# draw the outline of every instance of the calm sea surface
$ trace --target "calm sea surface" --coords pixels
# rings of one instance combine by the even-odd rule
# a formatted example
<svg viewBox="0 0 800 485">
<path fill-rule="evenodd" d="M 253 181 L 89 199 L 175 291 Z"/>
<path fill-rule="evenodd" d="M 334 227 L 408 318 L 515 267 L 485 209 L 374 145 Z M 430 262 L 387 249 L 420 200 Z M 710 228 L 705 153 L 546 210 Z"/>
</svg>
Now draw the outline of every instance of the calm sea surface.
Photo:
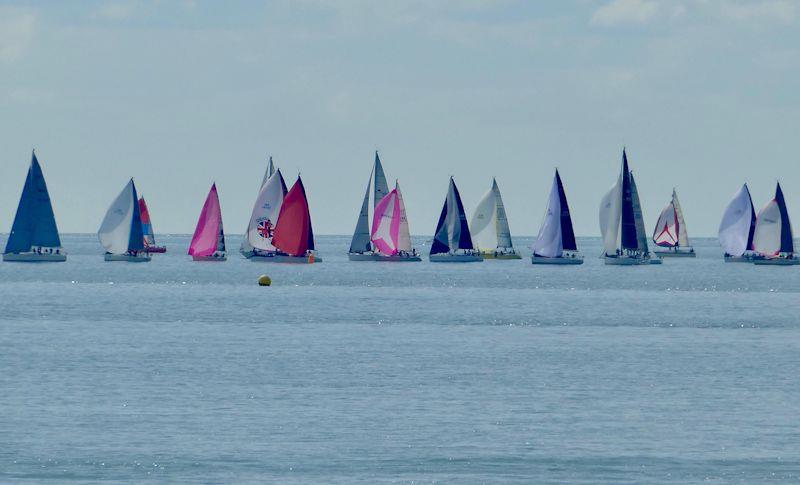
<svg viewBox="0 0 800 485">
<path fill-rule="evenodd" d="M 43 265 L 0 263 L 0 481 L 29 480 L 220 482 L 359 483 L 702 482 L 800 481 L 800 269 L 723 263 L 716 241 L 698 240 L 696 260 L 667 260 L 661 267 L 604 267 L 596 238 L 578 241 L 587 257 L 583 267 L 532 266 L 529 261 L 492 261 L 466 265 L 350 263 L 345 256 L 350 237 L 319 237 L 318 244 L 324 264 L 289 266 L 248 262 L 235 255 L 226 263 L 192 263 L 185 254 L 187 236 L 161 236 L 170 251 L 145 264 L 105 263 L 94 235 L 66 235 L 63 242 L 70 254 L 67 263 Z M 254 283 L 262 272 L 271 275 L 274 286 L 262 289 Z M 231 235 L 228 246 L 238 248 L 239 238 Z M 531 241 L 520 237 L 515 244 L 525 248 Z"/>
</svg>

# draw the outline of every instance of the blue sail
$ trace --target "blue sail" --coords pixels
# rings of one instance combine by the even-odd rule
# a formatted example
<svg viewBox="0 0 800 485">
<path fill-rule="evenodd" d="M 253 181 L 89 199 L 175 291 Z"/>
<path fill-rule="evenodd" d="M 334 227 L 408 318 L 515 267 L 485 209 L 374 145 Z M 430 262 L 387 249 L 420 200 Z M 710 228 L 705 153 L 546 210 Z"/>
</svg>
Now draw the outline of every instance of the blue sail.
<svg viewBox="0 0 800 485">
<path fill-rule="evenodd" d="M 451 182 L 454 191 L 460 226 L 459 240 L 458 249 L 467 249 L 472 250 L 474 248 L 469 229 L 465 211 L 460 196 L 460 194 L 453 180 L 451 178 Z"/>
<path fill-rule="evenodd" d="M 781 216 L 781 241 L 780 252 L 785 253 L 794 253 L 793 237 L 791 225 L 782 189 L 779 182 L 776 187 L 775 199 L 779 208 Z"/>
<path fill-rule="evenodd" d="M 555 175 L 557 184 L 560 206 L 561 208 L 560 221 L 562 237 L 562 250 L 577 251 L 577 246 L 572 223 L 568 204 L 559 172 L 557 169 Z"/>
<path fill-rule="evenodd" d="M 129 238 L 128 249 L 132 251 L 140 251 L 144 249 L 144 240 L 142 223 L 141 218 L 141 214 L 139 206 L 137 193 L 135 185 L 131 179 L 133 198 L 133 202 L 134 212 L 131 221 L 131 229 Z"/>
<path fill-rule="evenodd" d="M 621 247 L 624 249 L 638 249 L 638 242 L 633 204 L 633 198 L 630 173 L 625 149 L 623 149 L 622 186 L 622 203 L 621 226 Z"/>
<path fill-rule="evenodd" d="M 61 244 L 48 191 L 41 168 L 34 152 L 26 179 L 10 235 L 4 253 L 18 253 L 30 251 L 32 246 L 37 246 L 51 248 L 60 248 Z"/>
</svg>

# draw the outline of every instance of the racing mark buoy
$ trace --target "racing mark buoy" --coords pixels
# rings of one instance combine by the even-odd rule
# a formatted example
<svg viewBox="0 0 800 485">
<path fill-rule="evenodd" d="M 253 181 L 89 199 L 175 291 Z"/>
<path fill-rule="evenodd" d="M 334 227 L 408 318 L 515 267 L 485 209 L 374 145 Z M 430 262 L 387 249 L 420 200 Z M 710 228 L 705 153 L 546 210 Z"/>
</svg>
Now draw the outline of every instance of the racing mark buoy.
<svg viewBox="0 0 800 485">
<path fill-rule="evenodd" d="M 265 275 L 261 275 L 258 279 L 258 285 L 261 286 L 270 286 L 271 284 L 271 280 L 269 276 Z"/>
</svg>

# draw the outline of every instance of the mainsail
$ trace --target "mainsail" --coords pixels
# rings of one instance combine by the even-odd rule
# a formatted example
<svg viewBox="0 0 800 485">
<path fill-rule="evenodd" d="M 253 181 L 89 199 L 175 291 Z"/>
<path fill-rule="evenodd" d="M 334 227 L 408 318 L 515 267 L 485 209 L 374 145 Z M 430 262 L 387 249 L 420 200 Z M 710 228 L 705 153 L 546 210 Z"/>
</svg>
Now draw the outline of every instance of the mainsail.
<svg viewBox="0 0 800 485">
<path fill-rule="evenodd" d="M 560 176 L 556 169 L 544 218 L 538 236 L 532 247 L 534 255 L 552 258 L 561 257 L 564 250 L 571 251 L 577 251 L 577 247 L 569 209 Z"/>
<path fill-rule="evenodd" d="M 244 254 L 253 252 L 253 248 L 249 241 L 248 236 L 250 229 L 249 222 L 248 227 L 243 235 L 242 241 L 240 245 L 240 252 Z M 270 156 L 267 168 L 262 179 L 261 184 L 259 190 L 259 195 L 261 190 L 261 189 L 275 172 L 275 169 L 273 161 L 272 156 Z M 255 211 L 255 205 L 254 208 Z"/>
<path fill-rule="evenodd" d="M 397 247 L 398 251 L 407 252 L 412 252 L 412 245 L 409 224 L 407 218 L 406 211 L 401 191 L 399 186 L 399 182 L 396 182 L 395 189 L 397 196 L 399 208 L 400 218 L 398 233 L 398 238 Z"/>
<path fill-rule="evenodd" d="M 775 197 L 758 213 L 753 241 L 754 249 L 759 253 L 766 256 L 776 256 L 780 254 L 794 254 L 792 229 L 783 193 L 779 183 L 777 183 Z"/>
<path fill-rule="evenodd" d="M 274 251 L 275 247 L 272 241 L 274 230 L 278 221 L 283 200 L 287 192 L 285 183 L 280 170 L 276 170 L 262 186 L 253 208 L 245 239 L 248 247 L 264 251 Z"/>
<path fill-rule="evenodd" d="M 35 153 L 33 154 L 10 234 L 5 249 L 5 253 L 19 253 L 32 251 L 32 247 L 62 248 L 49 195 L 42 171 Z"/>
<path fill-rule="evenodd" d="M 113 254 L 124 254 L 130 251 L 139 251 L 144 249 L 143 239 L 142 224 L 139 208 L 138 199 L 134 182 L 130 180 L 110 206 L 98 231 L 99 240 L 107 252 Z"/>
<path fill-rule="evenodd" d="M 189 248 L 188 254 L 195 256 L 209 256 L 216 252 L 225 252 L 224 233 L 222 223 L 221 210 L 216 185 L 213 184 L 207 196 L 200 214 Z"/>
<path fill-rule="evenodd" d="M 479 249 L 492 251 L 498 248 L 512 248 L 511 236 L 507 218 L 499 188 L 494 177 L 492 186 L 478 204 L 471 220 L 470 227 L 473 241 Z"/>
<path fill-rule="evenodd" d="M 748 187 L 746 182 L 734 196 L 726 208 L 721 221 L 718 232 L 719 242 L 727 255 L 741 256 L 748 250 L 752 250 L 756 220 L 756 216 Z"/>
<path fill-rule="evenodd" d="M 603 237 L 605 254 L 612 255 L 627 250 L 647 253 L 648 247 L 641 206 L 635 180 L 629 169 L 626 152 L 623 148 L 622 169 L 617 183 L 602 199 L 599 214 L 601 233 Z"/>
<path fill-rule="evenodd" d="M 386 177 L 377 151 L 376 150 L 373 168 L 370 175 L 353 235 L 351 241 L 349 253 L 363 253 L 373 251 L 373 247 L 370 238 L 370 209 L 374 211 L 378 203 L 389 193 Z M 372 205 L 368 202 L 372 195 Z"/>
<path fill-rule="evenodd" d="M 375 208 L 371 234 L 371 240 L 376 249 L 380 254 L 390 256 L 398 253 L 399 230 L 400 222 L 400 207 L 397 189 L 390 191 L 383 199 L 381 199 Z"/>
<path fill-rule="evenodd" d="M 648 247 L 647 234 L 645 230 L 643 214 L 637 188 L 632 171 L 630 174 L 631 192 L 631 196 L 635 225 L 637 245 L 635 249 L 646 252 L 648 251 Z"/>
<path fill-rule="evenodd" d="M 276 249 L 291 256 L 303 256 L 309 251 L 314 249 L 314 238 L 309 209 L 304 187 L 299 175 L 297 180 L 285 197 L 281 206 L 277 224 L 276 224 L 272 241 Z"/>
<path fill-rule="evenodd" d="M 466 250 L 470 250 L 474 249 L 462 202 L 458 190 L 452 177 L 451 176 L 449 185 L 448 192 L 437 226 L 430 252 L 431 255 L 447 253 L 459 249 Z"/>
<path fill-rule="evenodd" d="M 143 196 L 140 197 L 138 202 L 142 223 L 142 227 L 144 246 L 149 247 L 155 246 L 154 233 L 147 205 Z"/>
</svg>

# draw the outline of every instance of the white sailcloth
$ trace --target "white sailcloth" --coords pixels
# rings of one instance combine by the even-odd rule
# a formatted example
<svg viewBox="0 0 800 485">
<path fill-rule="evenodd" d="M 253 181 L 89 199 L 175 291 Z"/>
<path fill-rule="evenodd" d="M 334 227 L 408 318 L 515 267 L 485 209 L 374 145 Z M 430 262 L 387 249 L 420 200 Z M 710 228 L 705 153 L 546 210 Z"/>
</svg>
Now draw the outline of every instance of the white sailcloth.
<svg viewBox="0 0 800 485">
<path fill-rule="evenodd" d="M 753 242 L 754 249 L 760 254 L 769 256 L 776 255 L 780 252 L 781 244 L 781 237 L 782 219 L 779 205 L 776 200 L 772 200 L 760 210 L 757 216 Z"/>
<path fill-rule="evenodd" d="M 135 195 L 133 180 L 131 179 L 112 203 L 105 215 L 98 232 L 98 236 L 101 244 L 109 254 L 125 254 L 129 248 L 130 237 L 135 206 L 138 202 Z"/>
<path fill-rule="evenodd" d="M 277 221 L 284 195 L 281 180 L 280 170 L 277 170 L 267 181 L 262 187 L 254 205 L 246 235 L 247 241 L 252 248 L 268 251 L 274 251 L 275 247 L 272 244 L 272 233 Z"/>
<path fill-rule="evenodd" d="M 240 252 L 244 254 L 252 252 L 253 248 L 250 244 L 248 239 L 249 225 L 245 231 L 240 246 Z M 259 191 L 264 185 L 270 177 L 274 174 L 275 170 L 273 160 L 270 155 L 267 168 L 262 179 Z"/>
<path fill-rule="evenodd" d="M 496 199 L 493 188 L 486 192 L 477 205 L 470 223 L 470 231 L 473 239 L 473 243 L 476 248 L 483 251 L 494 250 L 498 247 L 498 243 Z"/>
<path fill-rule="evenodd" d="M 398 199 L 400 214 L 400 220 L 398 238 L 398 251 L 408 252 L 412 252 L 412 246 L 409 223 L 408 222 L 403 197 L 397 181 L 396 183 L 396 188 Z"/>
<path fill-rule="evenodd" d="M 615 254 L 618 248 L 621 217 L 621 191 L 622 185 L 620 177 L 612 188 L 606 193 L 601 201 L 599 215 L 599 222 L 604 245 L 605 254 Z"/>
<path fill-rule="evenodd" d="M 554 177 L 546 211 L 538 236 L 532 247 L 535 255 L 551 258 L 561 257 L 563 253 L 561 222 L 561 205 L 557 181 L 556 177 Z"/>
<path fill-rule="evenodd" d="M 677 218 L 678 226 L 678 243 L 679 247 L 690 247 L 691 245 L 689 240 L 685 222 L 682 210 L 676 191 L 673 188 L 672 201 L 672 205 L 674 206 L 675 212 Z"/>
<path fill-rule="evenodd" d="M 735 195 L 726 208 L 721 221 L 718 232 L 719 241 L 726 254 L 736 256 L 740 256 L 750 249 L 748 246 L 753 210 L 751 199 L 745 183 Z"/>
<path fill-rule="evenodd" d="M 653 240 L 657 245 L 664 247 L 674 247 L 678 242 L 678 235 L 679 229 L 675 209 L 672 202 L 663 209 L 656 224 Z"/>
</svg>

